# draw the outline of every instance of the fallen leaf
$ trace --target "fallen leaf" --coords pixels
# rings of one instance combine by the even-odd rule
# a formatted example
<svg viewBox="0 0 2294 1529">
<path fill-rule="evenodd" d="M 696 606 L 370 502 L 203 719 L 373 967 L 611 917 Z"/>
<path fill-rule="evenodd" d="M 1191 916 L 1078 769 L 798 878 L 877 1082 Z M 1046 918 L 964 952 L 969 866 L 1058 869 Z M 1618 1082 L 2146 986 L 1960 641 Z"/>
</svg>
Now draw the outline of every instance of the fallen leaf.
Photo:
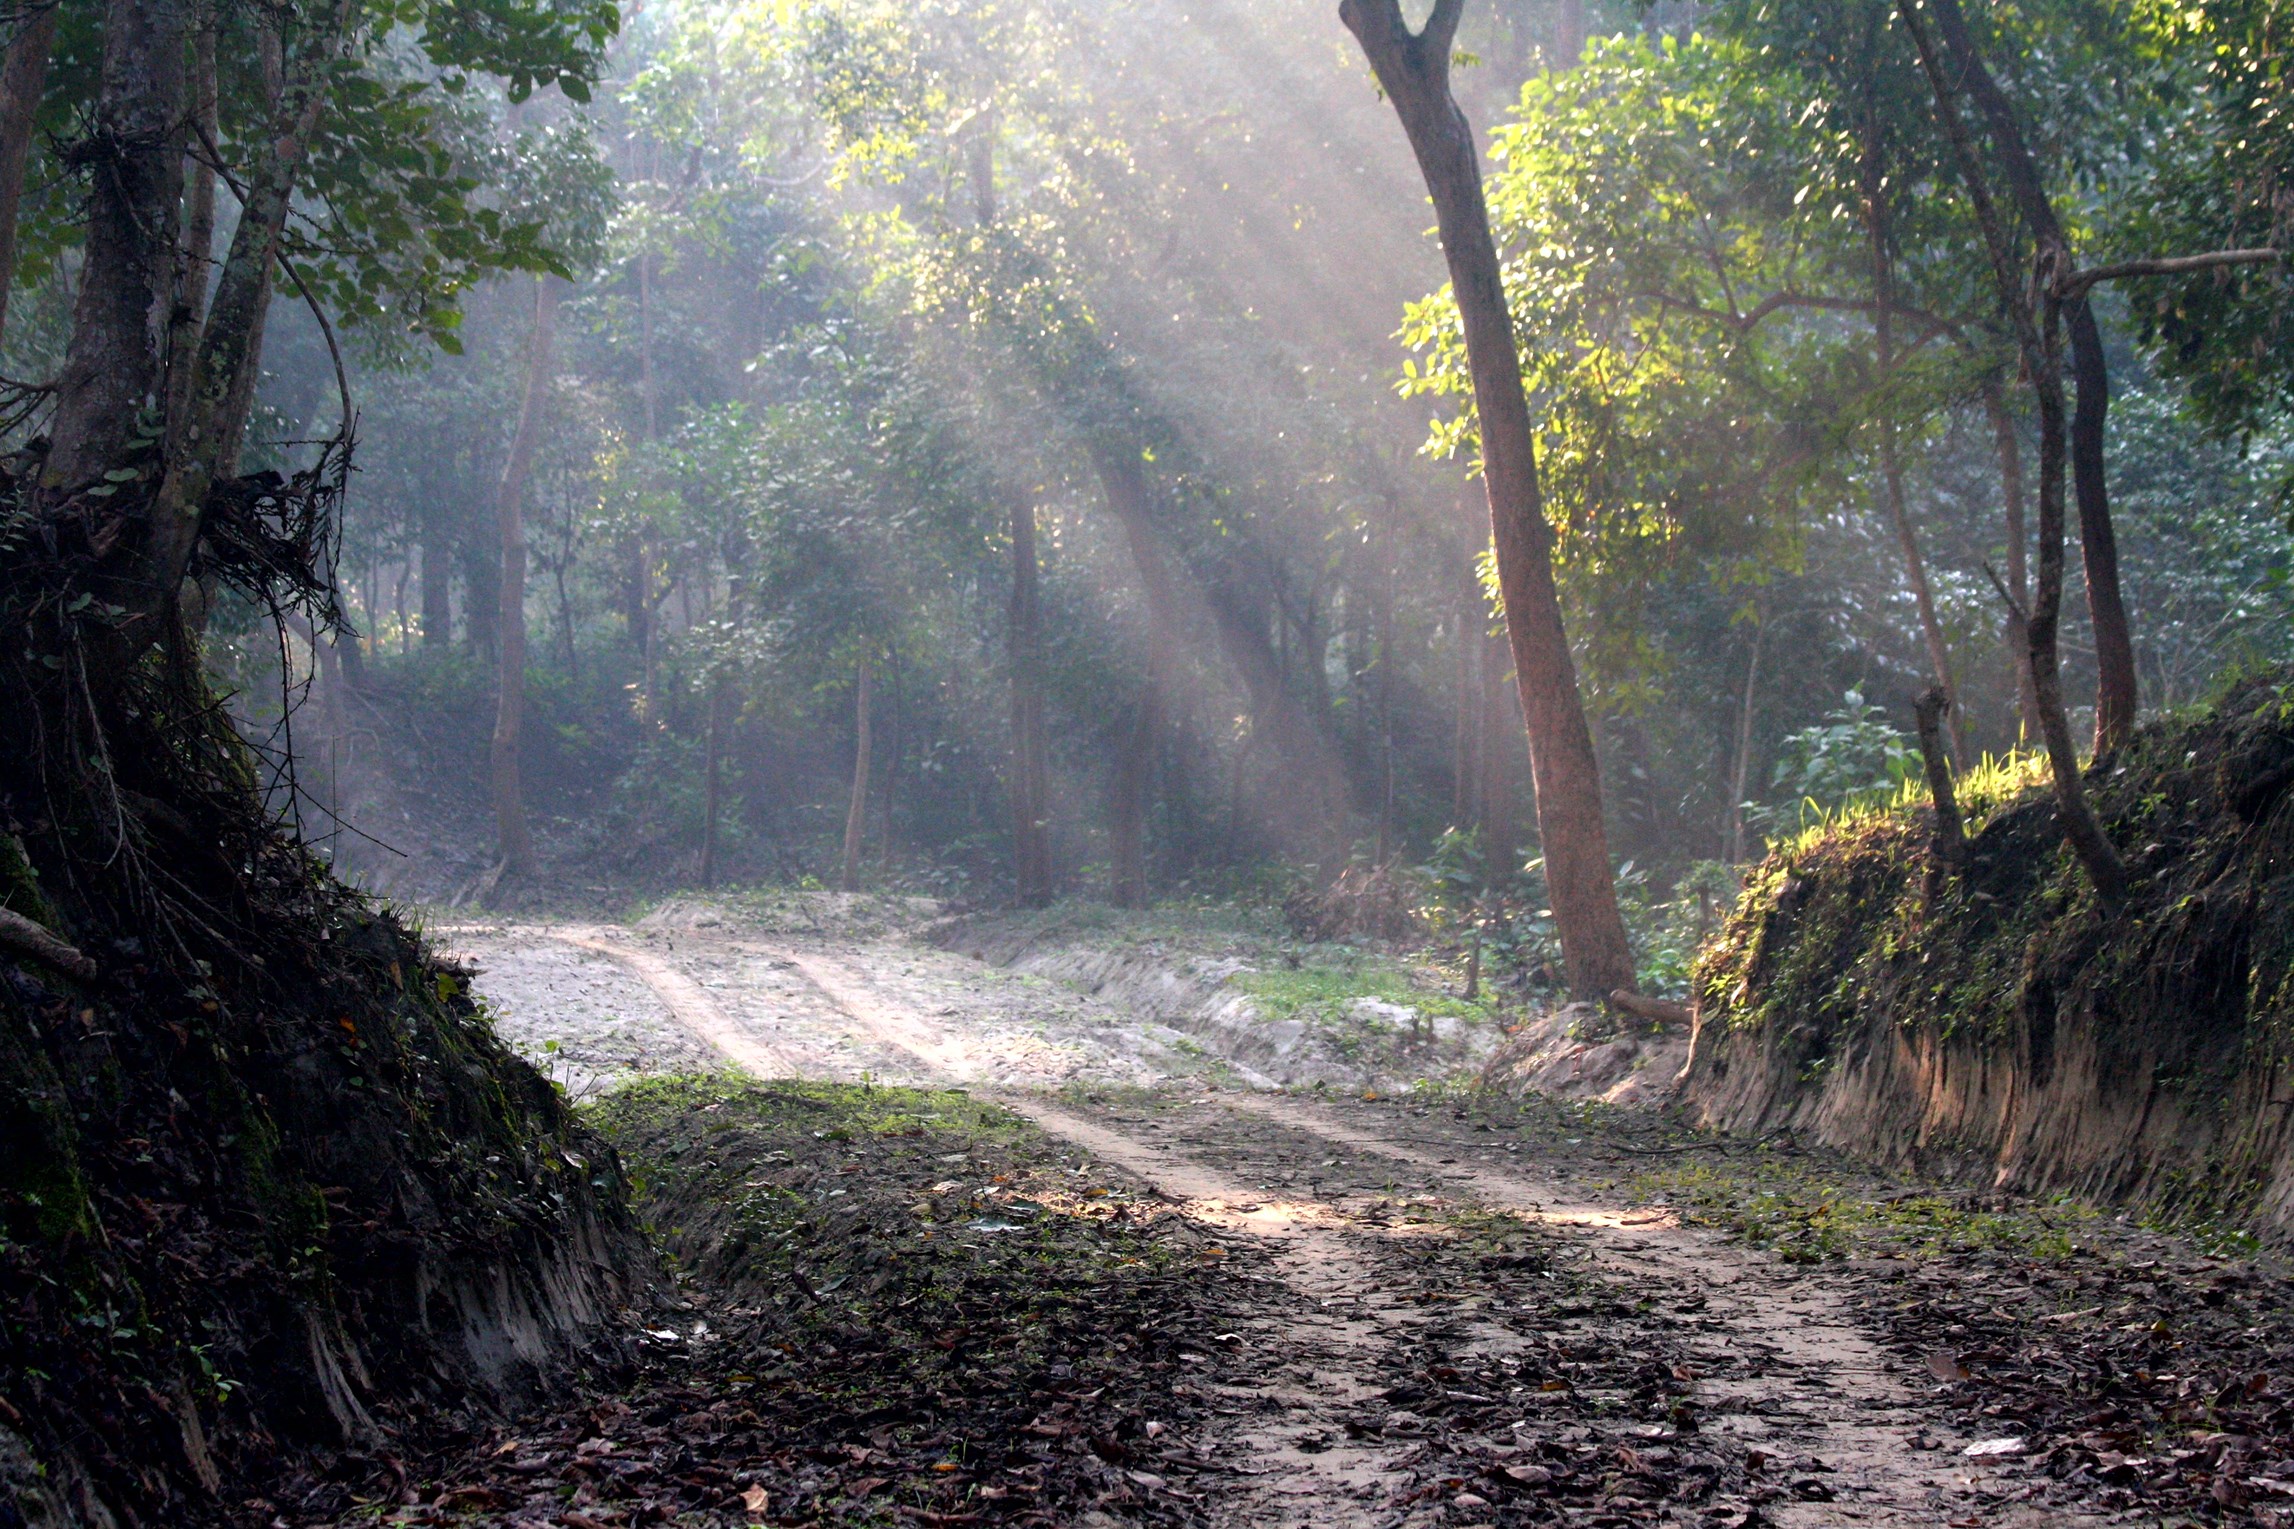
<svg viewBox="0 0 2294 1529">
<path fill-rule="evenodd" d="M 2004 1437 L 1978 1441 L 1967 1446 L 1962 1451 L 1963 1456 L 1976 1457 L 2001 1457 L 2019 1455 L 2025 1451 L 2025 1441 L 2020 1437 Z"/>
<path fill-rule="evenodd" d="M 770 1493 L 760 1485 L 751 1485 L 741 1493 L 741 1504 L 745 1511 L 753 1515 L 762 1515 L 767 1512 L 770 1504 Z"/>
<path fill-rule="evenodd" d="M 1931 1374 L 1938 1380 L 1947 1382 L 1962 1381 L 1971 1378 L 1971 1372 L 1947 1351 L 1934 1351 L 1927 1356 L 1926 1363 Z"/>
</svg>

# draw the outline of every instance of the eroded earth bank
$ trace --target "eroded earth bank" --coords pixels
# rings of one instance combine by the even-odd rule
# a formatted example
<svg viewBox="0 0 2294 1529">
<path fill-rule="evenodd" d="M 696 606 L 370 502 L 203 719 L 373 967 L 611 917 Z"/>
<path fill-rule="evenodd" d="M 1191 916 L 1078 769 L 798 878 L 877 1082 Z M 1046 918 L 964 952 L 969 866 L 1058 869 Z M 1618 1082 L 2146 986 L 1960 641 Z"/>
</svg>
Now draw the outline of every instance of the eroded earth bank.
<svg viewBox="0 0 2294 1529">
<path fill-rule="evenodd" d="M 1648 1108 L 1679 1047 L 1548 1034 L 1534 1058 L 1398 964 L 1176 922 L 945 924 L 924 905 L 814 896 L 721 905 L 676 902 L 633 924 L 441 923 L 431 931 L 471 963 L 504 1036 L 554 1074 L 619 1148 L 674 1281 L 640 1335 L 635 1368 L 594 1374 L 583 1397 L 407 1459 L 370 1462 L 276 1506 L 280 1520 L 596 1527 L 653 1524 L 1749 1525 L 2274 1522 L 2294 1516 L 2294 1337 L 2281 1265 L 2227 1238 L 2152 1230 L 2071 1202 L 2045 1204 L 1875 1179 L 1781 1137 L 1757 1144 L 1688 1134 Z M 1624 1103 L 1510 1091 L 1524 1072 Z"/>
</svg>

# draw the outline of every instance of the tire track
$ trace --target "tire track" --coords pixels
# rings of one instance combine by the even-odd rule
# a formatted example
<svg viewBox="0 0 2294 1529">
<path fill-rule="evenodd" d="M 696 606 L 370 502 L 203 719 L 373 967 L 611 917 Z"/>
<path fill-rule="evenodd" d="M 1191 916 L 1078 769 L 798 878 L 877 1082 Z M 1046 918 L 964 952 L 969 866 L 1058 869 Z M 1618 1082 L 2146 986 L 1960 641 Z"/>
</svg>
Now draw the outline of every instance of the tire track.
<svg viewBox="0 0 2294 1529">
<path fill-rule="evenodd" d="M 550 926 L 541 931 L 563 943 L 605 955 L 623 964 L 640 978 L 678 1022 L 737 1067 L 761 1079 L 796 1077 L 802 1070 L 778 1050 L 755 1037 L 748 1029 L 731 1018 L 696 981 L 658 956 L 592 928 L 576 926 Z"/>
</svg>

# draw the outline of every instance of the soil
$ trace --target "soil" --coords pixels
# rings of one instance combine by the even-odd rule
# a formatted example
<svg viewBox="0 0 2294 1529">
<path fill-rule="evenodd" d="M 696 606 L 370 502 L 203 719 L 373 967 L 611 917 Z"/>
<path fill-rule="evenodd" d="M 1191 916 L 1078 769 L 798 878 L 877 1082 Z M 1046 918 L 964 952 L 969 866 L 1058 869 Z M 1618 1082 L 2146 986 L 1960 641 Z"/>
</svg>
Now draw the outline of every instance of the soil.
<svg viewBox="0 0 2294 1529">
<path fill-rule="evenodd" d="M 675 904 L 630 927 L 493 923 L 452 929 L 505 1036 L 604 1096 L 588 1115 L 618 1145 L 686 1308 L 647 1338 L 637 1374 L 360 1482 L 368 1521 L 550 1525 L 948 1524 L 1431 1525 L 1977 1525 L 2270 1521 L 2294 1517 L 2294 1328 L 2275 1256 L 2146 1229 L 2073 1204 L 1971 1197 L 1864 1172 L 1821 1152 L 1692 1134 L 1660 1115 L 1580 1100 L 1509 1099 L 1437 1076 L 1408 1092 L 1248 1089 L 1218 1055 L 1117 1004 L 929 943 L 923 907 L 820 898 L 779 907 Z M 727 1065 L 712 1080 L 680 1080 L 705 1044 Z"/>
</svg>

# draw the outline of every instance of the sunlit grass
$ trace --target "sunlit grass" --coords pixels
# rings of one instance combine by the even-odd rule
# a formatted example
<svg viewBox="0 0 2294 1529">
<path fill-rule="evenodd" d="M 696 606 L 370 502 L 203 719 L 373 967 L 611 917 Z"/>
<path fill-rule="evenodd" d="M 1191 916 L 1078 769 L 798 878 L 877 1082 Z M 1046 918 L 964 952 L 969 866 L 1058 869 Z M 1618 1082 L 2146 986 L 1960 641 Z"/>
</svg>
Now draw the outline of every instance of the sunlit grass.
<svg viewBox="0 0 2294 1529">
<path fill-rule="evenodd" d="M 1904 818 L 1912 812 L 1932 806 L 1933 796 L 1924 777 L 1911 777 L 1893 791 L 1871 793 L 1828 805 L 1809 798 L 1802 805 L 1801 825 L 1795 832 L 1770 839 L 1769 850 L 1790 860 L 1807 855 L 1829 839 L 1851 835 L 1864 828 Z M 2029 794 L 2049 788 L 2049 764 L 2044 753 L 2017 749 L 2003 755 L 1983 754 L 1974 766 L 1954 776 L 1954 791 L 1968 832 L 1978 832 L 1992 816 Z"/>
</svg>

